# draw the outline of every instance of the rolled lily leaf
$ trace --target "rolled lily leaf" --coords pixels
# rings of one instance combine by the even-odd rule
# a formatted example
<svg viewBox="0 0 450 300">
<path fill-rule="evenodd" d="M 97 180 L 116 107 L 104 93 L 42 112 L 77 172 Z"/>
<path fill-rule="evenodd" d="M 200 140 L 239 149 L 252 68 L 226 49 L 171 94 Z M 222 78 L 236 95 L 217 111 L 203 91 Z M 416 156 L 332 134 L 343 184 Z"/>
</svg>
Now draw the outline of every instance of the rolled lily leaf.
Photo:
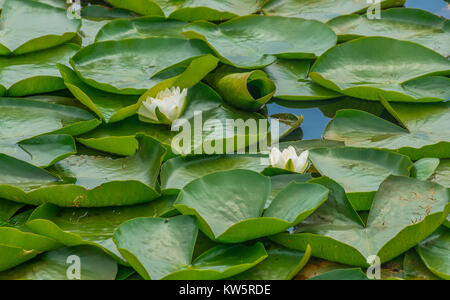
<svg viewBox="0 0 450 300">
<path fill-rule="evenodd" d="M 63 207 L 100 207 L 124 205 L 130 205 L 148 202 L 160 196 L 157 180 L 161 163 L 166 152 L 157 141 L 145 136 L 138 137 L 141 146 L 134 156 L 130 157 L 114 159 L 103 157 L 83 155 L 72 156 L 58 163 L 49 169 L 65 180 L 64 181 L 45 171 L 7 156 L 2 156 L 0 163 L 2 167 L 0 175 L 0 197 L 10 200 L 35 205 L 50 203 Z"/>
<path fill-rule="evenodd" d="M 157 17 L 145 17 L 133 19 L 122 19 L 111 21 L 100 29 L 95 37 L 95 41 L 120 40 L 134 38 L 167 37 L 180 38 L 184 38 L 183 34 L 182 36 L 183 27 L 188 23 L 171 19 L 167 19 L 163 17 Z"/>
<path fill-rule="evenodd" d="M 66 44 L 61 46 L 37 52 L 16 56 L 0 57 L 0 96 L 23 96 L 56 91 L 64 89 L 65 87 L 58 70 L 55 64 L 63 64 L 68 65 L 70 57 L 79 50 L 79 46 L 72 44 Z"/>
<path fill-rule="evenodd" d="M 379 256 L 381 263 L 387 262 L 419 243 L 437 229 L 447 217 L 450 207 L 448 190 L 437 184 L 404 177 L 390 176 L 381 185 L 375 197 L 366 226 L 362 221 L 350 204 L 342 187 L 333 181 L 324 177 L 310 181 L 324 185 L 331 190 L 329 199 L 313 214 L 290 233 L 283 233 L 270 238 L 275 242 L 289 248 L 304 251 L 308 244 L 312 247 L 312 256 L 354 266 L 369 267 L 368 258 L 373 255 Z"/>
<path fill-rule="evenodd" d="M 346 95 L 362 99 L 378 101 L 382 98 L 388 101 L 403 102 L 438 102 L 447 100 L 450 96 L 450 79 L 434 75 L 450 75 L 450 63 L 446 58 L 431 50 L 415 43 L 380 37 L 367 37 L 341 44 L 329 50 L 316 61 L 310 72 L 310 77 L 317 83 L 327 88 Z M 417 61 L 417 57 L 421 57 L 420 62 Z M 391 70 L 394 65 L 395 69 Z"/>
<path fill-rule="evenodd" d="M 374 196 L 380 185 L 388 176 L 393 175 L 409 177 L 413 164 L 409 158 L 399 154 L 377 149 L 370 149 L 346 147 L 340 148 L 319 148 L 310 150 L 310 159 L 316 169 L 321 175 L 326 176 L 340 184 L 345 190 L 348 199 L 356 210 L 370 210 Z"/>
<path fill-rule="evenodd" d="M 145 39 L 129 39 L 117 41 L 109 41 L 99 42 L 88 46 L 79 51 L 70 61 L 77 74 L 83 81 L 91 86 L 106 92 L 127 95 L 141 95 L 157 84 L 169 78 L 178 76 L 187 70 L 193 59 L 212 53 L 209 47 L 202 41 L 171 38 L 149 38 Z M 202 73 L 201 69 L 196 71 Z"/>
<path fill-rule="evenodd" d="M 413 160 L 417 160 L 424 157 L 441 158 L 448 158 L 450 151 L 450 133 L 446 126 L 442 127 L 442 124 L 447 124 L 450 117 L 449 102 L 445 103 L 421 104 L 391 103 L 391 111 L 398 117 L 407 128 L 406 129 L 397 125 L 368 113 L 356 110 L 340 110 L 329 124 L 324 134 L 324 138 L 332 140 L 343 141 L 347 146 L 371 148 L 380 148 L 390 150 L 394 150 L 400 153 L 408 156 Z"/>
<path fill-rule="evenodd" d="M 355 14 L 338 17 L 326 23 L 335 31 L 338 36 L 340 41 L 346 41 L 365 36 L 381 36 L 414 42 L 429 48 L 437 52 L 446 57 L 450 55 L 450 23 L 446 20 L 425 10 L 410 8 L 394 8 L 380 12 L 380 19 L 370 19 L 365 15 L 359 15 Z"/>
<path fill-rule="evenodd" d="M 250 72 L 233 68 L 228 66 L 223 66 L 215 72 L 209 75 L 206 79 L 209 84 L 220 94 L 227 103 L 239 109 L 250 111 L 257 111 L 273 97 L 276 89 L 275 85 L 267 76 L 263 71 L 259 70 L 252 71 Z"/>
<path fill-rule="evenodd" d="M 308 76 L 311 64 L 310 60 L 294 60 L 278 59 L 277 61 L 264 69 L 268 76 L 276 84 L 276 90 L 274 97 L 278 99 L 290 101 L 299 101 L 320 100 L 336 98 L 342 96 L 341 94 L 323 87 L 313 82 Z"/>
<path fill-rule="evenodd" d="M 374 4 L 365 0 L 350 1 L 344 0 L 317 0 L 313 1 L 307 0 L 275 0 L 273 1 L 269 1 L 263 8 L 264 13 L 267 15 L 277 15 L 293 17 L 299 17 L 307 19 L 314 19 L 322 21 L 326 21 L 338 16 L 353 13 L 365 13 Z M 397 6 L 402 6 L 407 0 L 381 0 L 380 3 L 382 8 Z"/>
<path fill-rule="evenodd" d="M 325 25 L 317 21 L 293 18 L 258 16 L 245 16 L 217 25 L 203 21 L 194 22 L 185 27 L 185 35 L 190 38 L 201 39 L 207 41 L 224 63 L 235 67 L 248 69 L 261 68 L 269 65 L 276 61 L 276 57 L 295 59 L 316 58 L 336 44 L 337 38 L 333 31 Z M 248 37 L 258 37 L 249 39 Z"/>
<path fill-rule="evenodd" d="M 420 180 L 427 180 L 431 178 L 435 172 L 440 163 L 440 160 L 436 158 L 423 158 L 414 163 L 414 167 L 411 171 L 411 176 Z"/>
<path fill-rule="evenodd" d="M 120 121 L 129 115 L 129 114 L 126 108 L 137 103 L 139 97 L 131 95 L 121 95 L 113 94 L 99 90 L 88 85 L 78 78 L 75 72 L 70 68 L 64 65 L 58 65 L 58 68 L 64 80 L 64 83 L 74 96 L 83 104 L 93 111 L 99 117 L 107 123 Z"/>
<path fill-rule="evenodd" d="M 19 55 L 54 47 L 70 40 L 74 37 L 81 25 L 81 21 L 76 19 L 69 19 L 65 9 L 56 8 L 49 5 L 30 0 L 6 0 L 3 6 L 2 13 L 2 17 L 0 20 L 0 28 L 4 29 L 0 35 L 0 55 L 11 55 L 9 54 Z"/>
<path fill-rule="evenodd" d="M 270 193 L 270 179 L 250 170 L 230 170 L 232 171 L 219 172 L 207 175 L 186 185 L 180 193 L 174 206 L 177 210 L 186 215 L 195 215 L 198 219 L 200 228 L 210 239 L 223 243 L 237 243 L 275 234 L 288 229 L 303 220 L 316 210 L 328 198 L 328 190 L 321 185 L 306 183 L 291 183 L 277 195 L 265 212 L 263 211 Z M 244 186 L 241 184 L 244 180 L 248 184 Z"/>
<path fill-rule="evenodd" d="M 286 249 L 272 249 L 267 251 L 268 257 L 263 261 L 254 267 L 230 279 L 233 280 L 291 280 L 307 263 L 310 257 L 311 252 L 311 248 L 307 248 L 305 252 Z"/>
<path fill-rule="evenodd" d="M 18 229 L 9 227 L 0 227 L 0 271 L 3 271 L 12 268 L 33 258 L 41 252 L 49 251 L 60 247 L 59 243 L 49 238 L 32 233 L 24 232 Z"/>
<path fill-rule="evenodd" d="M 30 261 L 13 269 L 0 273 L 0 280 L 72 280 L 76 279 L 83 280 L 114 280 L 117 273 L 117 263 L 110 257 L 100 250 L 89 246 L 79 246 L 81 247 L 63 248 L 45 253 Z M 71 273 L 72 269 L 71 266 L 80 266 L 79 274 L 75 271 Z"/>
<path fill-rule="evenodd" d="M 252 246 L 236 245 L 219 245 L 205 252 L 192 262 L 192 256 L 198 232 L 198 226 L 195 218 L 191 216 L 179 216 L 170 219 L 150 218 L 139 218 L 126 222 L 114 233 L 114 239 L 119 250 L 135 270 L 145 279 L 150 280 L 170 279 L 187 280 L 216 280 L 230 277 L 246 270 L 256 265 L 268 256 L 261 242 Z"/>
<path fill-rule="evenodd" d="M 99 125 L 100 121 L 86 111 L 79 108 L 56 104 L 46 103 L 42 101 L 26 99 L 12 98 L 0 98 L 0 152 L 31 163 L 38 166 L 48 166 L 76 152 L 74 141 L 70 135 L 76 135 L 84 133 L 93 129 Z"/>
<path fill-rule="evenodd" d="M 416 250 L 424 263 L 432 273 L 433 273 L 437 276 L 446 280 L 450 280 L 450 229 L 445 227 L 441 227 L 435 232 L 430 236 L 419 244 L 416 248 Z"/>
<path fill-rule="evenodd" d="M 114 231 L 122 224 L 132 219 L 140 217 L 159 217 L 173 214 L 174 210 L 172 206 L 177 197 L 163 197 L 149 203 L 139 205 L 122 207 L 88 208 L 59 208 L 52 204 L 45 204 L 36 209 L 25 225 L 33 232 L 53 239 L 68 247 L 83 245 L 89 245 L 97 247 L 101 249 L 111 256 L 118 262 L 122 264 L 126 264 L 112 240 Z"/>
<path fill-rule="evenodd" d="M 263 171 L 267 166 L 261 163 L 261 159 L 268 157 L 264 155 L 209 155 L 207 156 L 179 157 L 173 158 L 164 163 L 161 169 L 161 186 L 164 193 L 175 194 L 189 183 L 208 174 L 236 169 L 242 169 L 251 170 L 259 173 Z"/>
</svg>

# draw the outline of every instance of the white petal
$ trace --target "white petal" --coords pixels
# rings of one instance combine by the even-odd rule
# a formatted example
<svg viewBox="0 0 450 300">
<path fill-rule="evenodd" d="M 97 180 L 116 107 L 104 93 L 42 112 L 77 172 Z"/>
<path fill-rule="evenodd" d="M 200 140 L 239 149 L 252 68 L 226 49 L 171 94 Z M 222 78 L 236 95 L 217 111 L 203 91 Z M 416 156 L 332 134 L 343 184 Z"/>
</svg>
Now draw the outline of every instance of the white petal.
<svg viewBox="0 0 450 300">
<path fill-rule="evenodd" d="M 308 166 L 308 163 L 309 151 L 304 151 L 298 158 L 295 162 L 294 160 L 295 172 L 301 173 L 304 173 L 306 170 Z"/>
<path fill-rule="evenodd" d="M 270 155 L 270 162 L 272 167 L 284 169 L 286 162 L 283 157 L 281 152 L 280 152 L 278 148 L 272 148 Z"/>
</svg>

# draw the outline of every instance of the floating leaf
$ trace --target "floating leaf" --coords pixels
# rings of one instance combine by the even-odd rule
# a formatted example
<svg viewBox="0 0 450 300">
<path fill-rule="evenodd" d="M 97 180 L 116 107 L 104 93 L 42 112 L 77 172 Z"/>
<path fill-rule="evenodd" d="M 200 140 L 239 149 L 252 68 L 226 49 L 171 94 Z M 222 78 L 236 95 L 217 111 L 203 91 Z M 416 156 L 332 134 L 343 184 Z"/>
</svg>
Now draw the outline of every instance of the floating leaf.
<svg viewBox="0 0 450 300">
<path fill-rule="evenodd" d="M 74 19 L 69 19 L 65 9 L 56 8 L 49 5 L 29 0 L 6 0 L 3 6 L 0 22 L 0 55 L 9 55 L 11 54 L 18 55 L 45 49 L 54 47 L 70 40 L 75 36 L 81 24 L 80 20 Z"/>
<path fill-rule="evenodd" d="M 180 216 L 169 219 L 151 218 L 140 218 L 129 221 L 121 226 L 114 235 L 114 239 L 120 252 L 140 275 L 145 279 L 171 279 L 210 280 L 227 278 L 247 270 L 265 259 L 267 255 L 262 244 L 257 242 L 254 246 L 234 245 L 219 245 L 205 252 L 192 262 L 192 255 L 198 232 L 198 227 L 195 218 L 190 216 Z"/>
<path fill-rule="evenodd" d="M 228 66 L 223 66 L 206 78 L 207 82 L 220 94 L 227 103 L 239 109 L 250 111 L 256 111 L 258 110 L 271 99 L 275 92 L 276 88 L 274 84 L 267 76 L 264 72 L 260 70 L 248 71 L 236 69 Z"/>
<path fill-rule="evenodd" d="M 430 179 L 433 175 L 440 163 L 440 160 L 436 158 L 423 158 L 414 163 L 414 165 L 411 176 L 420 180 L 426 180 Z"/>
<path fill-rule="evenodd" d="M 209 155 L 207 156 L 197 156 L 183 158 L 179 157 L 173 158 L 167 161 L 161 168 L 161 186 L 165 194 L 166 193 L 176 193 L 183 188 L 189 183 L 206 175 L 214 173 L 236 169 L 242 169 L 251 170 L 257 172 L 262 172 L 267 166 L 261 163 L 261 159 L 266 158 L 268 156 L 258 155 L 224 155 L 216 156 Z"/>
<path fill-rule="evenodd" d="M 446 58 L 431 50 L 415 43 L 382 37 L 366 37 L 338 45 L 328 51 L 317 60 L 311 70 L 310 77 L 317 83 L 325 87 L 346 95 L 358 98 L 377 101 L 382 98 L 388 101 L 403 102 L 438 102 L 446 100 L 450 97 L 449 78 L 430 75 L 450 75 L 450 63 Z"/>
<path fill-rule="evenodd" d="M 16 56 L 0 57 L 0 96 L 22 96 L 50 92 L 64 89 L 65 87 L 58 70 L 56 64 L 63 64 L 68 65 L 70 57 L 78 51 L 79 47 L 73 44 L 66 44 L 61 46 L 37 52 Z"/>
<path fill-rule="evenodd" d="M 149 15 L 164 16 L 164 14 L 160 7 L 152 0 L 136 0 L 132 1 L 124 0 L 108 0 L 106 1 L 118 8 L 126 9 L 137 13 L 143 15 Z"/>
<path fill-rule="evenodd" d="M 413 165 L 410 159 L 405 156 L 377 149 L 370 149 L 346 147 L 340 147 L 338 148 L 318 148 L 310 150 L 310 159 L 316 169 L 321 175 L 326 176 L 340 184 L 344 188 L 348 198 L 355 210 L 370 210 L 373 198 L 381 183 L 390 175 L 405 176 L 409 176 Z"/>
<path fill-rule="evenodd" d="M 404 270 L 404 275 L 405 279 L 410 280 L 440 280 L 440 278 L 436 276 L 431 272 L 427 268 L 423 263 L 419 255 L 412 249 L 405 253 L 403 266 Z"/>
<path fill-rule="evenodd" d="M 365 112 L 356 110 L 341 110 L 337 112 L 336 116 L 329 124 L 324 134 L 324 138 L 332 140 L 343 141 L 348 146 L 374 148 L 380 148 L 397 151 L 402 154 L 409 156 L 413 160 L 417 160 L 424 157 L 441 158 L 448 158 L 450 151 L 450 132 L 445 124 L 448 124 L 450 119 L 450 103 L 445 103 L 423 104 L 390 103 L 396 115 L 400 118 L 407 129 Z"/>
<path fill-rule="evenodd" d="M 311 248 L 307 248 L 305 252 L 286 249 L 272 249 L 267 251 L 268 257 L 263 261 L 254 267 L 230 279 L 233 280 L 291 280 L 306 264 L 310 258 Z"/>
<path fill-rule="evenodd" d="M 45 253 L 26 263 L 8 271 L 0 273 L 0 280 L 71 280 L 75 279 L 88 280 L 114 280 L 117 273 L 117 263 L 110 257 L 100 250 L 93 247 L 84 246 L 69 248 L 64 248 Z M 79 267 L 79 274 L 75 270 Z"/>
<path fill-rule="evenodd" d="M 182 34 L 183 28 L 187 23 L 162 17 L 142 17 L 144 18 L 128 19 L 122 19 L 111 21 L 99 30 L 95 39 L 97 42 L 111 40 L 120 40 L 132 38 L 168 37 L 181 38 L 185 38 Z"/>
<path fill-rule="evenodd" d="M 84 110 L 79 108 L 56 104 L 46 103 L 42 101 L 28 99 L 10 98 L 0 98 L 0 152 L 29 162 L 38 166 L 48 166 L 76 152 L 74 141 L 70 135 L 75 135 L 84 133 L 93 129 L 99 125 L 100 121 Z"/>
<path fill-rule="evenodd" d="M 439 165 L 436 170 L 432 180 L 448 188 L 450 188 L 450 159 L 445 159 L 441 160 Z"/>
<path fill-rule="evenodd" d="M 224 1 L 218 0 L 182 0 L 178 1 L 162 0 L 154 0 L 154 2 L 158 4 L 167 16 L 173 19 L 177 19 L 187 21 L 203 20 L 214 21 L 221 21 L 234 18 L 238 16 L 243 16 L 255 13 L 260 10 L 260 9 L 265 0 L 245 0 L 247 1 L 233 0 Z"/>
<path fill-rule="evenodd" d="M 269 126 L 266 118 L 257 113 L 251 113 L 235 110 L 224 105 L 220 96 L 205 84 L 199 83 L 188 90 L 186 107 L 176 126 L 171 127 L 140 122 L 135 117 L 129 118 L 118 123 L 100 126 L 98 130 L 93 131 L 80 137 L 78 141 L 89 147 L 107 152 L 124 155 L 132 155 L 136 150 L 136 134 L 141 133 L 153 137 L 178 154 L 202 154 L 233 153 L 250 145 L 255 145 L 259 141 L 267 137 L 267 130 Z M 248 134 L 237 132 L 235 127 L 241 123 L 254 126 L 257 132 L 252 132 Z M 226 146 L 233 141 L 232 146 Z M 146 94 L 140 98 L 145 99 Z M 234 128 L 228 129 L 228 125 Z"/>
<path fill-rule="evenodd" d="M 41 252 L 56 249 L 61 245 L 57 242 L 46 237 L 31 233 L 23 232 L 18 229 L 9 227 L 0 227 L 0 271 L 8 270 L 33 258 Z"/>
<path fill-rule="evenodd" d="M 450 229 L 445 227 L 441 227 L 434 233 L 419 244 L 416 249 L 422 260 L 429 270 L 439 277 L 448 280 L 450 279 Z"/>
<path fill-rule="evenodd" d="M 289 58 L 293 59 L 312 58 L 319 56 L 328 49 L 335 45 L 337 38 L 331 29 L 317 21 L 293 18 L 258 16 L 247 16 L 237 18 L 219 25 L 202 21 L 195 22 L 185 27 L 184 34 L 190 38 L 195 38 L 206 40 L 216 51 L 223 62 L 236 67 L 249 69 L 265 67 L 276 61 L 276 57 Z"/>
<path fill-rule="evenodd" d="M 173 213 L 172 205 L 176 197 L 163 197 L 149 203 L 139 205 L 122 207 L 88 208 L 59 208 L 51 204 L 45 204 L 38 208 L 31 216 L 26 224 L 33 232 L 53 239 L 67 246 L 90 245 L 100 248 L 113 257 L 120 263 L 126 263 L 123 259 L 112 240 L 114 231 L 122 224 L 132 219 L 140 217 L 158 217 Z"/>
<path fill-rule="evenodd" d="M 237 243 L 275 234 L 283 231 L 297 224 L 311 214 L 326 200 L 328 193 L 327 189 L 320 185 L 307 183 L 291 183 L 277 195 L 265 212 L 263 211 L 270 193 L 270 183 L 269 178 L 249 170 L 233 170 L 229 171 L 214 173 L 200 178 L 186 185 L 180 193 L 174 207 L 184 215 L 195 215 L 199 221 L 200 228 L 210 239 L 224 243 Z M 246 186 L 242 184 L 245 180 Z"/>
<path fill-rule="evenodd" d="M 6 199 L 29 204 L 38 205 L 45 203 L 51 203 L 63 207 L 100 207 L 137 204 L 147 202 L 155 199 L 160 195 L 157 180 L 160 167 L 165 151 L 158 142 L 146 136 L 138 137 L 141 146 L 134 156 L 130 157 L 114 159 L 105 157 L 82 155 L 72 156 L 54 165 L 50 170 L 65 180 L 61 182 L 58 177 L 33 166 L 6 156 L 1 156 L 0 165 L 0 196 Z"/>
<path fill-rule="evenodd" d="M 329 20 L 337 16 L 352 13 L 362 13 L 368 11 L 369 13 L 373 13 L 373 9 L 369 9 L 375 5 L 365 0 L 349 1 L 345 0 L 274 0 L 268 2 L 263 8 L 264 13 L 268 15 L 277 15 L 295 17 L 300 17 L 308 19 L 315 19 L 323 21 Z M 406 0 L 380 0 L 381 8 L 385 8 L 395 6 L 402 6 Z"/>
<path fill-rule="evenodd" d="M 268 75 L 270 79 L 272 79 L 276 86 L 276 91 L 274 95 L 277 99 L 292 101 L 321 100 L 335 98 L 342 96 L 342 95 L 334 91 L 325 88 L 313 82 L 308 76 L 311 64 L 310 60 L 294 60 L 278 59 L 276 62 L 265 68 L 265 71 Z"/>
<path fill-rule="evenodd" d="M 313 256 L 345 264 L 364 267 L 368 267 L 367 259 L 372 255 L 377 255 L 383 263 L 389 261 L 417 244 L 437 229 L 447 217 L 450 207 L 448 189 L 436 184 L 405 177 L 390 176 L 381 185 L 375 197 L 366 226 L 361 220 L 346 197 L 343 189 L 338 184 L 327 178 L 316 179 L 310 182 L 323 184 L 330 189 L 329 199 L 309 218 L 295 228 L 292 233 L 283 233 L 270 238 L 274 241 L 286 247 L 302 251 L 310 244 Z"/>
<path fill-rule="evenodd" d="M 114 122 L 119 121 L 130 114 L 126 108 L 137 103 L 138 99 L 138 96 L 128 95 L 121 95 L 113 94 L 99 90 L 88 85 L 81 81 L 73 70 L 66 66 L 62 65 L 58 65 L 58 68 L 64 80 L 65 85 L 78 100 L 98 115 L 103 120 L 107 122 Z"/>
<path fill-rule="evenodd" d="M 212 52 L 204 41 L 169 38 L 148 38 L 146 39 L 129 39 L 117 41 L 105 41 L 92 44 L 82 49 L 71 59 L 71 63 L 77 74 L 84 82 L 98 89 L 112 93 L 128 95 L 141 95 L 154 86 L 166 79 L 177 76 L 185 72 L 192 60 Z"/>
<path fill-rule="evenodd" d="M 14 216 L 15 213 L 21 209 L 24 205 L 19 203 L 14 202 L 2 199 L 0 199 L 0 226 L 3 226 L 10 218 Z"/>
<path fill-rule="evenodd" d="M 331 271 L 311 278 L 308 280 L 369 280 L 369 278 L 364 274 L 360 268 L 355 268 L 353 269 L 340 269 Z"/>
<path fill-rule="evenodd" d="M 354 14 L 338 17 L 326 23 L 335 31 L 338 36 L 340 41 L 346 41 L 365 36 L 380 36 L 389 37 L 401 40 L 405 40 L 417 43 L 429 48 L 437 52 L 446 57 L 450 55 L 450 28 L 448 20 L 446 20 L 425 10 L 410 8 L 394 8 L 380 12 L 380 19 L 369 19 L 366 15 L 358 15 Z"/>
</svg>

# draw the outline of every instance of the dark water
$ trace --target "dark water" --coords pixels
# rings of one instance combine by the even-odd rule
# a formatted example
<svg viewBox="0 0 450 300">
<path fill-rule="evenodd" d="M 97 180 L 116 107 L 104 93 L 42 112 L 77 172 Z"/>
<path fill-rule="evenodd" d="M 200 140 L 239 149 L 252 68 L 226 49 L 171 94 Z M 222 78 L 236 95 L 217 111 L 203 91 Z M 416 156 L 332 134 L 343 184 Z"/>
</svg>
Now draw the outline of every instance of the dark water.
<svg viewBox="0 0 450 300">
<path fill-rule="evenodd" d="M 317 107 L 309 108 L 287 108 L 276 103 L 272 103 L 267 106 L 268 107 L 269 115 L 280 113 L 291 113 L 304 116 L 304 121 L 302 125 L 303 139 L 317 139 L 322 138 L 323 133 L 332 116 L 329 114 L 325 115 L 322 110 Z M 423 9 L 444 17 L 449 18 L 450 14 L 449 5 L 445 0 L 408 0 L 405 6 L 407 7 Z M 362 106 L 366 106 L 368 102 L 364 101 L 360 101 Z M 322 105 L 320 101 L 316 101 L 317 105 Z M 298 106 L 306 106 L 299 102 Z M 359 107 L 355 107 L 356 109 L 360 109 Z"/>
</svg>

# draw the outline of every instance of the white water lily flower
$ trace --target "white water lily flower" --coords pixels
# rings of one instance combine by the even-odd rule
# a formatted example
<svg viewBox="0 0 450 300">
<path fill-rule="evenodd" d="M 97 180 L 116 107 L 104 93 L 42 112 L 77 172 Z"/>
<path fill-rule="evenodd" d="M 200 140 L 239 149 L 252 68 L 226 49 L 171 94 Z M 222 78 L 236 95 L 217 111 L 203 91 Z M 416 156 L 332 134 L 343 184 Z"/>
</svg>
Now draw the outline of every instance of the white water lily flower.
<svg viewBox="0 0 450 300">
<path fill-rule="evenodd" d="M 178 87 L 173 87 L 162 91 L 157 94 L 156 98 L 148 97 L 142 104 L 138 111 L 138 114 L 141 121 L 151 123 L 165 124 L 170 125 L 176 120 L 180 117 L 184 109 L 186 102 L 187 93 L 187 89 L 182 90 Z"/>
<path fill-rule="evenodd" d="M 277 148 L 272 148 L 270 155 L 270 163 L 272 167 L 276 168 L 283 169 L 293 172 L 300 173 L 304 173 L 307 169 L 309 165 L 308 160 L 309 155 L 309 151 L 305 151 L 298 156 L 294 147 L 290 146 L 282 152 Z"/>
</svg>

